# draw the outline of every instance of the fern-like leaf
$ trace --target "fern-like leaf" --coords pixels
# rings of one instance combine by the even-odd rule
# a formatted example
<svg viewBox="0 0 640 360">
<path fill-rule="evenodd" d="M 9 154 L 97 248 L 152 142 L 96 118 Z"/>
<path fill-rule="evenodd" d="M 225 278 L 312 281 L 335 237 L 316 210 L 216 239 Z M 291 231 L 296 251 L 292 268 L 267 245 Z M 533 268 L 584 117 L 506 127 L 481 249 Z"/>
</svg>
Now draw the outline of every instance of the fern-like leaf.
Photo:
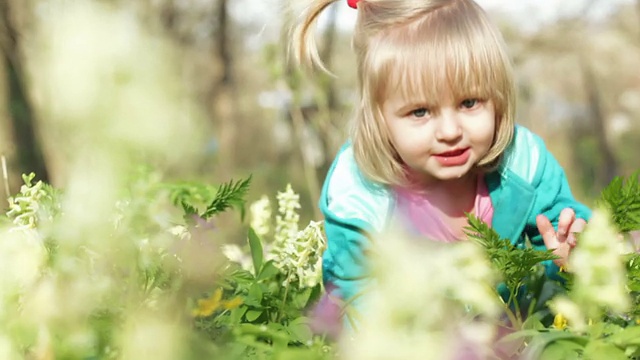
<svg viewBox="0 0 640 360">
<path fill-rule="evenodd" d="M 558 258 L 550 251 L 541 251 L 531 248 L 531 247 L 520 249 L 515 246 L 507 239 L 503 239 L 488 225 L 474 216 L 468 216 L 469 226 L 465 228 L 468 237 L 482 246 L 490 260 L 500 272 L 503 280 L 511 293 L 515 293 L 523 283 L 525 279 L 531 272 L 532 268 L 543 261 L 552 260 Z"/>
<path fill-rule="evenodd" d="M 621 232 L 627 232 L 636 230 L 640 230 L 640 182 L 639 184 L 640 171 L 636 171 L 633 175 L 625 179 L 621 177 L 616 177 L 602 192 L 599 204 L 607 208 L 612 217 L 613 222 Z"/>
<path fill-rule="evenodd" d="M 251 175 L 246 179 L 235 182 L 232 180 L 227 183 L 223 184 L 219 187 L 213 200 L 209 205 L 201 216 L 202 218 L 206 220 L 219 213 L 224 211 L 230 207 L 235 207 L 239 209 L 243 215 L 244 211 L 245 197 L 251 181 Z"/>
</svg>

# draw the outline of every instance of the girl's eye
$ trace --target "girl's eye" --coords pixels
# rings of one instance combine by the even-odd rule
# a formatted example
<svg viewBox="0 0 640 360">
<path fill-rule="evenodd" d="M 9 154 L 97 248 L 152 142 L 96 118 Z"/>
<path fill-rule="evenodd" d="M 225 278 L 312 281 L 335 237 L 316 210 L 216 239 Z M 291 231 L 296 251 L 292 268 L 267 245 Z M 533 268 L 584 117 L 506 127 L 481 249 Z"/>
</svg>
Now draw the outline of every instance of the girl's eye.
<svg viewBox="0 0 640 360">
<path fill-rule="evenodd" d="M 425 116 L 428 114 L 428 110 L 425 108 L 419 108 L 414 110 L 410 112 L 410 114 L 415 117 L 420 118 Z"/>
<path fill-rule="evenodd" d="M 471 109 L 478 105 L 479 101 L 478 99 L 466 99 L 461 102 L 461 107 L 465 108 L 466 109 Z"/>
</svg>

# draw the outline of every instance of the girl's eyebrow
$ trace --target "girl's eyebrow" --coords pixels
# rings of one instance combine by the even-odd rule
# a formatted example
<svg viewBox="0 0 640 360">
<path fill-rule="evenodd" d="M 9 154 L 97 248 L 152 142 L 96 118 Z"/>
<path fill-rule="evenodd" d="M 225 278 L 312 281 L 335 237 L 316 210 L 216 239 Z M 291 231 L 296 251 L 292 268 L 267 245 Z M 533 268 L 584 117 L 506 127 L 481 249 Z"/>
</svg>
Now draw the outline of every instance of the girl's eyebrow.
<svg viewBox="0 0 640 360">
<path fill-rule="evenodd" d="M 410 102 L 406 102 L 397 109 L 397 111 L 401 112 L 405 112 L 416 109 L 420 108 L 424 108 L 428 109 L 434 107 L 423 102 L 419 102 L 413 101 Z"/>
</svg>

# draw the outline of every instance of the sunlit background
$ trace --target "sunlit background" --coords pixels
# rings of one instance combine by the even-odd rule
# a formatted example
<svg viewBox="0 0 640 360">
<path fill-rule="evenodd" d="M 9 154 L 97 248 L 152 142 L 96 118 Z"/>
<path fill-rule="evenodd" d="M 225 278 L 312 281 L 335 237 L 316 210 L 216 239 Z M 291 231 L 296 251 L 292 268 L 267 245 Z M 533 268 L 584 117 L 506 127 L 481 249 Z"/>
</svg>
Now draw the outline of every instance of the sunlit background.
<svg viewBox="0 0 640 360">
<path fill-rule="evenodd" d="M 320 218 L 315 205 L 323 179 L 335 152 L 345 139 L 354 96 L 354 62 L 350 47 L 350 35 L 357 12 L 340 1 L 324 13 L 318 33 L 323 59 L 338 77 L 302 76 L 286 59 L 286 31 L 306 4 L 298 0 L 155 0 L 121 1 L 101 1 L 129 14 L 132 28 L 140 28 L 167 41 L 178 65 L 173 70 L 180 87 L 186 89 L 191 105 L 178 116 L 163 119 L 154 130 L 178 128 L 197 117 L 205 120 L 193 155 L 156 166 L 173 178 L 196 179 L 212 183 L 253 175 L 250 199 L 284 188 L 288 182 L 300 193 L 304 218 Z M 565 169 L 577 197 L 589 203 L 615 175 L 628 175 L 640 166 L 640 0 L 481 0 L 481 4 L 504 32 L 517 73 L 519 96 L 517 121 L 542 136 Z M 74 132 L 51 129 L 52 108 L 69 89 L 63 84 L 44 86 L 39 71 L 49 45 L 69 41 L 52 34 L 38 39 L 37 32 L 45 22 L 55 27 L 59 14 L 53 7 L 66 1 L 28 0 L 0 0 L 0 43 L 3 56 L 0 63 L 0 153 L 6 160 L 9 192 L 18 191 L 21 173 L 35 171 L 37 176 L 56 185 L 65 185 L 69 166 L 65 144 L 78 142 L 77 151 L 91 152 L 92 140 L 74 139 Z M 93 60 L 90 51 L 99 51 L 100 43 L 68 52 L 69 62 L 78 64 L 65 72 L 69 82 L 84 78 L 82 63 Z M 131 47 L 132 58 L 146 61 L 144 46 Z M 157 143 L 170 159 L 175 143 Z M 88 114 L 84 120 L 90 126 L 105 126 Z M 122 116 L 138 116 L 123 109 Z M 102 41 L 114 40 L 106 34 Z"/>
</svg>

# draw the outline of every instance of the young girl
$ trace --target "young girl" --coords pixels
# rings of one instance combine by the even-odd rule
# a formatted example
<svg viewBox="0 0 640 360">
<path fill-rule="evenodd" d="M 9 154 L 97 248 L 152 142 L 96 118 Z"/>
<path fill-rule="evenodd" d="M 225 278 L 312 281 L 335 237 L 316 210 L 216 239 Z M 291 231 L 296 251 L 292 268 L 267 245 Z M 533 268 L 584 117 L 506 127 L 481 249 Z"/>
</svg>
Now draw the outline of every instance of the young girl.
<svg viewBox="0 0 640 360">
<path fill-rule="evenodd" d="M 548 274 L 552 275 L 564 264 L 575 241 L 574 233 L 582 231 L 590 215 L 590 210 L 576 201 L 572 195 L 563 170 L 539 137 L 514 123 L 515 97 L 513 73 L 500 32 L 488 19 L 484 11 L 473 0 L 347 0 L 358 13 L 353 40 L 357 63 L 359 97 L 355 105 L 355 121 L 350 140 L 339 152 L 327 176 L 320 201 L 320 207 L 324 215 L 328 247 L 323 257 L 323 276 L 333 294 L 347 301 L 359 292 L 367 278 L 367 252 L 371 238 L 383 231 L 392 221 L 398 220 L 426 238 L 449 242 L 465 239 L 466 213 L 473 214 L 492 226 L 500 235 L 519 247 L 525 247 L 525 235 L 536 249 L 552 249 L 561 259 L 546 264 Z M 293 47 L 298 60 L 304 64 L 322 67 L 315 44 L 312 29 L 319 15 L 333 0 L 315 0 L 303 21 L 296 28 Z"/>
</svg>

